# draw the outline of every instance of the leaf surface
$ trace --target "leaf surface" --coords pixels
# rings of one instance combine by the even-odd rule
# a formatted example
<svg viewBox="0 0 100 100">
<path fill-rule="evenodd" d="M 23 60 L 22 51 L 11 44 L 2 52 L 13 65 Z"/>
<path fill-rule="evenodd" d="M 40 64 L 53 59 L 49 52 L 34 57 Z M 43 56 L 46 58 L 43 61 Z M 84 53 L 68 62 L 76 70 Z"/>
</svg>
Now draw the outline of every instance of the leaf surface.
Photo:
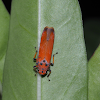
<svg viewBox="0 0 100 100">
<path fill-rule="evenodd" d="M 10 17 L 2 1 L 0 0 L 0 80 L 2 83 L 2 79 L 3 75 L 2 77 L 3 73 L 3 70 L 4 66 L 5 58 L 7 47 L 8 39 L 9 27 L 9 23 Z"/>
<path fill-rule="evenodd" d="M 55 41 L 54 45 L 53 54 L 57 52 L 58 52 L 58 55 L 55 56 L 55 62 L 53 67 L 51 67 L 51 74 L 49 78 L 52 81 L 48 82 L 46 77 L 42 78 L 41 83 L 41 100 L 87 100 L 87 63 L 86 52 L 84 43 L 83 30 L 81 15 L 81 14 L 78 2 L 77 0 L 62 0 L 64 1 L 58 0 L 52 0 L 46 1 L 48 0 L 42 0 L 41 3 L 41 29 L 42 31 L 45 26 L 54 27 L 55 31 Z M 52 63 L 52 58 L 51 61 Z"/>
<path fill-rule="evenodd" d="M 100 44 L 99 46 L 92 57 L 89 61 L 88 66 L 89 76 L 88 89 L 88 99 L 91 100 L 99 100 L 100 98 Z"/>
<path fill-rule="evenodd" d="M 7 54 L 5 64 L 4 72 L 3 87 L 3 100 L 36 100 L 37 96 L 36 97 L 37 85 L 37 80 L 35 76 L 35 72 L 33 71 L 33 67 L 34 63 L 33 62 L 33 58 L 35 51 L 35 46 L 37 46 L 37 25 L 38 27 L 37 20 L 38 16 L 37 15 L 37 0 L 33 1 L 34 0 L 27 1 L 29 0 L 17 0 L 19 1 L 13 0 L 12 2 L 11 13 L 10 30 L 10 32 L 8 46 Z"/>
<path fill-rule="evenodd" d="M 13 0 L 12 3 L 11 19 L 10 28 L 10 34 L 9 45 L 8 47 L 6 60 L 4 72 L 4 77 L 3 100 L 7 100 L 8 97 L 9 99 L 10 100 L 37 100 L 37 95 L 41 96 L 40 97 L 41 100 L 87 100 L 87 63 L 85 47 L 83 33 L 83 28 L 82 23 L 81 14 L 78 2 L 77 0 L 62 0 L 64 1 L 58 0 L 39 0 L 41 1 L 33 0 L 21 0 L 19 1 Z M 51 81 L 49 82 L 47 78 L 48 77 L 41 77 L 41 82 L 38 84 L 42 84 L 40 88 L 37 84 L 37 79 L 34 75 L 35 73 L 33 70 L 32 66 L 36 64 L 32 62 L 32 59 L 35 53 L 35 48 L 34 50 L 35 45 L 38 48 L 41 35 L 43 30 L 45 26 L 54 27 L 55 31 L 55 40 L 53 52 L 54 53 L 58 52 L 58 55 L 55 56 L 55 63 L 53 67 L 51 67 L 51 74 L 49 78 Z M 37 89 L 41 88 L 40 94 L 38 94 Z M 37 46 L 37 42 L 38 42 L 38 46 Z M 52 63 L 52 58 L 51 61 Z"/>
</svg>

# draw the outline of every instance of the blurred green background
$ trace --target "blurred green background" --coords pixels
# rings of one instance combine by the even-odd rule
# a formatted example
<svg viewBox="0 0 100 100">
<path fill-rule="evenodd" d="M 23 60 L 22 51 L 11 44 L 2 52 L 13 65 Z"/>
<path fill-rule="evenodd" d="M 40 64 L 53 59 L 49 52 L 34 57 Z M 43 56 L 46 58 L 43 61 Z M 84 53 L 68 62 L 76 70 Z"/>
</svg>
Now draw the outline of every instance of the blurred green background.
<svg viewBox="0 0 100 100">
<path fill-rule="evenodd" d="M 84 29 L 85 39 L 86 47 L 87 55 L 88 61 L 90 59 L 93 54 L 100 43 L 100 19 L 98 18 L 90 18 L 92 19 L 88 19 L 84 21 Z"/>
</svg>

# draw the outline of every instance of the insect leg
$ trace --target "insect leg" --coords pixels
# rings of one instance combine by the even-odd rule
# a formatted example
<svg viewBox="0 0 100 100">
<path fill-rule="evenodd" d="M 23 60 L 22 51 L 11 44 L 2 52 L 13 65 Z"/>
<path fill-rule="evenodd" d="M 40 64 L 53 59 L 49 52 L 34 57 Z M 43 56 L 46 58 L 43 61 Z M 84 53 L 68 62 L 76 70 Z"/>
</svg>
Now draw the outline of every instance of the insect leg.
<svg viewBox="0 0 100 100">
<path fill-rule="evenodd" d="M 50 68 L 48 69 L 49 73 L 47 76 L 48 78 L 50 76 L 51 72 Z"/>
<path fill-rule="evenodd" d="M 33 66 L 34 71 L 37 73 L 36 66 Z M 35 75 L 36 77 L 36 74 Z"/>
<path fill-rule="evenodd" d="M 48 81 L 50 81 L 49 77 L 51 73 L 50 67 L 49 69 L 48 67 L 49 74 L 47 75 L 48 79 Z"/>
<path fill-rule="evenodd" d="M 37 53 L 37 49 L 36 52 L 34 56 L 33 60 L 35 63 L 37 59 L 35 58 Z M 36 50 L 36 47 L 35 48 Z"/>
<path fill-rule="evenodd" d="M 57 51 L 53 56 L 53 63 L 50 63 L 51 66 L 55 65 L 54 64 L 54 56 L 59 53 Z"/>
</svg>

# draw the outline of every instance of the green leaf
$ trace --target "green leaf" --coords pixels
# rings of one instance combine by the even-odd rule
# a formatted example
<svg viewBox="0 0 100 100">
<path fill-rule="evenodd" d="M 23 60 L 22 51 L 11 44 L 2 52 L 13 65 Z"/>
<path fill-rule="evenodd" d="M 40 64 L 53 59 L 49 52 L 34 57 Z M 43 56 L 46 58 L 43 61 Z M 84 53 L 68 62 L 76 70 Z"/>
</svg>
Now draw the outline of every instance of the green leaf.
<svg viewBox="0 0 100 100">
<path fill-rule="evenodd" d="M 3 88 L 3 100 L 32 100 L 32 99 L 36 100 L 37 80 L 35 76 L 35 72 L 33 72 L 33 56 L 35 52 L 35 48 L 33 47 L 37 46 L 37 29 L 38 23 L 37 25 L 38 17 L 37 13 L 36 11 L 38 10 L 37 5 L 37 0 L 33 1 L 34 0 L 27 1 L 29 0 L 13 0 L 12 3 L 10 27 L 9 43 L 8 44 L 7 54 L 5 64 L 4 71 Z"/>
<path fill-rule="evenodd" d="M 4 67 L 5 58 L 7 47 L 8 38 L 9 28 L 9 20 L 10 18 L 8 13 L 4 5 L 1 0 L 0 1 L 0 81 L 2 82 L 3 66 Z"/>
<path fill-rule="evenodd" d="M 88 89 L 88 99 L 91 100 L 100 100 L 100 44 L 99 46 L 95 52 L 93 56 L 89 61 L 88 66 L 89 76 Z"/>
<path fill-rule="evenodd" d="M 0 100 L 2 99 L 2 85 L 0 81 Z"/>
<path fill-rule="evenodd" d="M 20 1 L 13 0 L 12 3 L 11 19 L 10 28 L 10 37 L 9 41 L 5 66 L 4 72 L 3 91 L 3 100 L 16 100 L 49 100 L 87 100 L 87 63 L 86 54 L 83 35 L 83 30 L 82 23 L 81 14 L 78 2 L 77 0 L 62 0 L 64 1 L 58 0 L 38 0 L 40 1 L 34 0 L 18 0 Z M 37 73 L 37 77 L 35 77 L 35 73 L 32 68 L 32 66 L 37 64 L 32 62 L 32 59 L 35 53 L 35 48 L 34 50 L 35 45 L 37 48 L 39 45 L 40 38 L 43 30 L 45 26 L 54 27 L 55 31 L 55 40 L 53 52 L 54 53 L 58 52 L 58 53 L 55 57 L 55 63 L 53 67 L 51 67 L 51 74 L 49 78 L 52 81 L 48 81 L 47 77 L 41 77 Z M 38 46 L 37 46 L 37 42 L 38 42 Z M 37 37 L 38 34 L 38 39 Z M 52 58 L 51 61 L 52 63 Z"/>
<path fill-rule="evenodd" d="M 50 1 L 43 0 L 45 1 L 41 1 L 41 29 L 46 26 L 53 26 L 55 29 L 55 40 L 53 53 L 58 52 L 58 55 L 55 56 L 55 62 L 54 67 L 51 67 L 51 72 L 52 70 L 50 77 L 51 82 L 47 82 L 47 80 L 46 78 L 42 78 L 41 87 L 41 94 L 42 100 L 87 100 L 87 64 L 85 48 L 83 36 L 83 32 L 81 16 L 79 5 L 77 0 L 62 0 L 64 1 L 58 0 L 48 0 Z M 45 7 L 43 6 L 44 4 L 45 6 Z"/>
</svg>

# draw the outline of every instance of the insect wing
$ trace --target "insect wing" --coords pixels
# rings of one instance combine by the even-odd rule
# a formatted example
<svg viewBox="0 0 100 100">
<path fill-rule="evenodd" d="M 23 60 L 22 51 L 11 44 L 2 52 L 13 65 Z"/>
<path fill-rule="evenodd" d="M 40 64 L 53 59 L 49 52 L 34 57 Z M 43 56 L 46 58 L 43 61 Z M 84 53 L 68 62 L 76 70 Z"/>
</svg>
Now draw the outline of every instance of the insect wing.
<svg viewBox="0 0 100 100">
<path fill-rule="evenodd" d="M 46 54 L 45 58 L 49 64 L 50 62 L 52 53 L 54 41 L 54 29 L 51 28 L 47 30 L 47 39 L 46 44 L 47 42 L 46 50 Z"/>
<path fill-rule="evenodd" d="M 40 61 L 44 59 L 46 59 L 49 64 L 50 62 L 52 53 L 54 41 L 54 29 L 52 28 L 45 27 L 41 37 L 41 39 L 39 51 L 38 60 Z"/>
</svg>

